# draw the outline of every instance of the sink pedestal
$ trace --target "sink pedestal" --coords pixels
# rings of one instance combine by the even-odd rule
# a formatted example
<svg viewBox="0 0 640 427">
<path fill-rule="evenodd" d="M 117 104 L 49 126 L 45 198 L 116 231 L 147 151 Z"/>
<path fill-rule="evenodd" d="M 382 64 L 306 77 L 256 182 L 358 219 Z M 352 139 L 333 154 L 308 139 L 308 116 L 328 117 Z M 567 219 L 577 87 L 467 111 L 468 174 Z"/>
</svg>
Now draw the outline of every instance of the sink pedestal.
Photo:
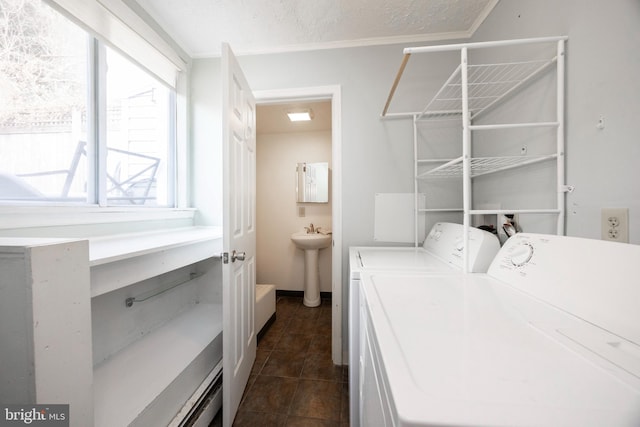
<svg viewBox="0 0 640 427">
<path fill-rule="evenodd" d="M 319 282 L 318 254 L 319 250 L 330 246 L 332 239 L 330 235 L 314 233 L 314 234 L 300 232 L 292 234 L 291 238 L 296 246 L 304 251 L 305 285 L 304 292 L 303 305 L 310 307 L 316 307 L 320 305 L 321 301 L 320 297 Z"/>
<path fill-rule="evenodd" d="M 304 260 L 305 268 L 305 283 L 303 303 L 306 306 L 311 307 L 315 307 L 319 306 L 321 302 L 319 284 L 318 249 L 306 249 L 304 252 L 305 262 Z"/>
</svg>

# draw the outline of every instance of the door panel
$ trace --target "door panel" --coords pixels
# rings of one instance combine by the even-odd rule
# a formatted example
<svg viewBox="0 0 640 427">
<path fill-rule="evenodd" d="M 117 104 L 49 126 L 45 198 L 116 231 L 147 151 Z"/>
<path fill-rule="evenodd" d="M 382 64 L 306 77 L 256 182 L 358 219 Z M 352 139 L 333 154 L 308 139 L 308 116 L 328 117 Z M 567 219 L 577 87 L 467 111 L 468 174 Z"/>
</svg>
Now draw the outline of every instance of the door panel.
<svg viewBox="0 0 640 427">
<path fill-rule="evenodd" d="M 234 131 L 231 142 L 232 144 L 233 157 L 237 163 L 234 165 L 233 172 L 233 181 L 237 184 L 232 194 L 230 195 L 232 199 L 233 207 L 231 214 L 233 223 L 233 237 L 237 239 L 241 237 L 243 233 L 242 208 L 243 208 L 242 203 L 243 199 L 242 195 L 243 187 L 243 175 L 242 177 L 243 161 L 242 155 L 243 149 L 243 142 L 238 135 Z"/>
<path fill-rule="evenodd" d="M 249 346 L 250 345 L 250 341 L 255 339 L 257 342 L 257 337 L 256 335 L 258 331 L 255 331 L 255 311 L 256 310 L 252 309 L 248 311 L 248 316 L 246 325 L 245 325 L 247 341 L 246 345 Z M 255 258 L 247 261 L 247 273 L 249 274 L 248 283 L 256 283 L 255 266 Z M 255 308 L 255 285 L 247 292 L 248 299 L 245 305 Z"/>
<path fill-rule="evenodd" d="M 223 221 L 223 247 L 229 258 L 223 265 L 223 423 L 225 427 L 231 426 L 236 413 L 255 358 L 256 346 L 256 334 L 254 328 L 256 234 L 255 229 L 255 100 L 238 64 L 228 45 L 223 44 L 222 68 L 223 86 Z"/>
</svg>

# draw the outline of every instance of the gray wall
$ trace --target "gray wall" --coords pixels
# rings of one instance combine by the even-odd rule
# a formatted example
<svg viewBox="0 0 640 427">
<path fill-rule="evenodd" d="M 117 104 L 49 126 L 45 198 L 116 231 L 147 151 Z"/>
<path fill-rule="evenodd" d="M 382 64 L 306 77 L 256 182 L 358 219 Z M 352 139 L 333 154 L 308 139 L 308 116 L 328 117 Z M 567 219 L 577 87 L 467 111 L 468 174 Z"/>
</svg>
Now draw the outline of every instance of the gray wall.
<svg viewBox="0 0 640 427">
<path fill-rule="evenodd" d="M 241 57 L 240 62 L 252 87 L 256 90 L 340 84 L 342 95 L 343 226 L 343 240 L 345 248 L 351 245 L 364 243 L 371 244 L 373 239 L 373 212 L 375 192 L 412 191 L 412 172 L 406 168 L 412 161 L 411 124 L 406 122 L 381 122 L 379 118 L 385 99 L 401 58 L 400 48 L 385 47 L 381 48 L 342 49 L 264 56 Z"/>
<path fill-rule="evenodd" d="M 565 34 L 569 36 L 567 72 L 567 183 L 576 187 L 574 193 L 568 196 L 567 234 L 593 238 L 600 237 L 600 208 L 605 207 L 629 207 L 630 242 L 640 244 L 640 144 L 634 124 L 640 116 L 640 56 L 637 52 L 640 42 L 640 3 L 636 0 L 616 0 L 604 3 L 598 0 L 502 0 L 477 32 L 472 41 L 503 39 Z M 413 192 L 412 125 L 406 120 L 381 121 L 379 117 L 402 57 L 402 46 L 381 46 L 241 57 L 239 61 L 253 90 L 263 90 L 340 84 L 342 90 L 343 240 L 343 284 L 345 312 L 348 268 L 348 246 L 373 245 L 374 193 Z M 221 224 L 219 189 L 211 184 L 219 177 L 215 171 L 221 151 L 219 147 L 219 89 L 219 59 L 198 59 L 193 61 L 192 99 L 194 155 L 195 206 L 202 210 L 200 223 Z M 433 64 L 435 80 L 425 76 L 427 85 L 441 82 L 442 70 L 449 64 L 444 62 Z M 595 126 L 600 115 L 605 116 L 606 128 L 599 132 Z"/>
<path fill-rule="evenodd" d="M 340 85 L 342 90 L 343 234 L 344 253 L 352 245 L 373 244 L 373 221 L 374 193 L 379 192 L 413 192 L 412 163 L 412 127 L 410 121 L 381 121 L 379 117 L 402 56 L 402 46 L 340 49 L 284 54 L 240 57 L 239 61 L 253 90 L 260 90 L 331 85 Z M 209 97 L 219 93 L 219 59 L 196 59 L 193 64 L 193 83 L 192 92 L 194 121 L 192 131 L 194 143 L 194 174 L 196 180 L 195 206 L 204 210 L 202 219 L 212 220 L 216 218 L 215 207 L 201 195 L 204 181 L 211 182 L 213 173 L 202 157 L 210 158 L 220 155 L 213 151 L 220 133 L 213 122 L 217 108 Z"/>
<path fill-rule="evenodd" d="M 538 0 L 534 2 L 525 0 L 503 0 L 496 7 L 476 33 L 472 41 L 479 41 L 557 35 L 568 35 L 567 48 L 566 129 L 566 183 L 575 186 L 574 192 L 567 195 L 566 235 L 600 239 L 600 212 L 603 207 L 629 207 L 629 237 L 631 243 L 640 244 L 640 139 L 638 135 L 638 119 L 640 113 L 640 56 L 637 51 L 640 46 L 640 2 L 636 0 L 616 0 L 604 3 L 597 0 Z M 605 128 L 599 131 L 595 126 L 600 116 L 605 117 Z"/>
<path fill-rule="evenodd" d="M 640 146 L 634 125 L 640 115 L 640 57 L 636 50 L 640 43 L 640 3 L 636 0 L 616 0 L 605 5 L 596 0 L 543 0 L 534 2 L 523 0 L 501 1 L 477 32 L 472 41 L 476 41 L 566 34 L 570 38 L 567 47 L 567 99 L 566 103 L 567 183 L 576 187 L 567 202 L 567 234 L 593 238 L 600 237 L 600 208 L 605 207 L 630 207 L 630 242 L 640 243 L 640 198 L 639 173 Z M 253 89 L 258 90 L 340 84 L 343 92 L 343 206 L 344 246 L 373 243 L 373 202 L 375 192 L 412 192 L 412 172 L 411 125 L 406 121 L 380 121 L 379 115 L 400 62 L 402 45 L 241 57 L 240 62 Z M 197 177 L 204 170 L 212 171 L 209 160 L 218 161 L 219 128 L 214 119 L 217 115 L 217 101 L 211 99 L 219 93 L 219 59 L 197 59 L 193 64 L 192 109 L 194 116 L 193 137 L 195 141 L 194 171 Z M 204 216 L 216 222 L 215 208 L 197 188 L 194 199 Z M 605 130 L 595 129 L 599 116 L 605 116 Z M 203 180 L 212 182 L 205 173 Z"/>
<path fill-rule="evenodd" d="M 348 246 L 373 244 L 373 222 L 374 196 L 376 192 L 413 192 L 412 161 L 412 127 L 409 121 L 381 121 L 379 117 L 402 56 L 401 46 L 326 50 L 286 54 L 240 57 L 239 61 L 253 90 L 260 90 L 331 85 L 340 85 L 342 102 L 342 141 L 343 275 L 343 340 L 345 347 L 348 335 L 346 317 L 347 302 Z M 220 77 L 220 59 L 198 59 L 193 62 L 192 106 L 193 120 L 192 124 L 194 193 L 192 199 L 199 212 L 198 224 L 221 225 L 221 200 L 220 175 L 215 169 L 222 151 L 219 144 L 221 132 L 215 121 L 220 117 L 219 95 Z"/>
</svg>

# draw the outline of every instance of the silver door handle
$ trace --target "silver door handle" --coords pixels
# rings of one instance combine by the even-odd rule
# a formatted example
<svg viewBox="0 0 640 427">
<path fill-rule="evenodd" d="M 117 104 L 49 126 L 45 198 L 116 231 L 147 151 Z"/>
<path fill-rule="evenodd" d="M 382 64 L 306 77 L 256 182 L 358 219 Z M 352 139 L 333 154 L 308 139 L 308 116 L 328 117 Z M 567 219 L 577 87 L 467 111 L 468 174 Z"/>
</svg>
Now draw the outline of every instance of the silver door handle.
<svg viewBox="0 0 640 427">
<path fill-rule="evenodd" d="M 244 261 L 246 256 L 246 253 L 244 252 L 236 252 L 234 249 L 231 254 L 231 262 L 235 262 L 236 260 L 240 261 Z"/>
</svg>

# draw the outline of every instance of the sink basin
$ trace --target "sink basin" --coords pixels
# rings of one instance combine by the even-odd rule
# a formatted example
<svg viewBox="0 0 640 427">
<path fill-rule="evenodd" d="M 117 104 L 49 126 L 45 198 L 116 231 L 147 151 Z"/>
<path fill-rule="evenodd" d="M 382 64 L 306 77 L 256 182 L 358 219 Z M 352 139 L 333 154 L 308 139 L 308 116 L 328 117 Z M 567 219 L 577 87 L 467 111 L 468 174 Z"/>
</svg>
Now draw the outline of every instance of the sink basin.
<svg viewBox="0 0 640 427">
<path fill-rule="evenodd" d="M 332 236 L 323 234 L 315 233 L 314 234 L 302 232 L 298 232 L 291 235 L 292 240 L 298 248 L 305 250 L 312 249 L 321 249 L 326 248 L 330 245 L 332 240 Z"/>
</svg>

